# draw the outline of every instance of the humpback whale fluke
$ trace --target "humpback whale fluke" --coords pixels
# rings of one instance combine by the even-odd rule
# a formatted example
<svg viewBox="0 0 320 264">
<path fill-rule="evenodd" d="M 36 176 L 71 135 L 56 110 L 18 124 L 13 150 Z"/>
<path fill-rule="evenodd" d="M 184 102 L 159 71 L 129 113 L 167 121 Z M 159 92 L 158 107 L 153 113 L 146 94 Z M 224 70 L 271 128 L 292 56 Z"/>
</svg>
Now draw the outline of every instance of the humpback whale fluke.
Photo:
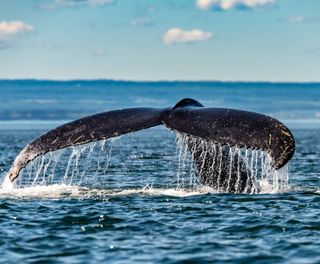
<svg viewBox="0 0 320 264">
<path fill-rule="evenodd" d="M 36 158 L 49 152 L 68 147 L 106 139 L 119 136 L 128 133 L 163 124 L 174 131 L 215 143 L 232 147 L 257 149 L 268 152 L 272 159 L 274 169 L 282 168 L 292 157 L 295 149 L 295 143 L 293 135 L 287 127 L 276 119 L 262 114 L 239 110 L 219 108 L 206 108 L 200 102 L 186 97 L 171 108 L 134 108 L 110 111 L 82 118 L 65 124 L 47 132 L 26 146 L 16 158 L 7 175 L 12 182 L 18 178 L 20 172 L 28 163 Z M 203 170 L 199 175 L 203 183 L 214 186 L 211 175 L 216 172 L 212 170 Z M 245 165 L 241 164 L 241 181 L 251 185 L 248 173 L 245 173 Z M 193 146 L 196 151 L 193 155 L 194 160 L 200 165 L 200 156 L 199 151 Z M 208 161 L 216 159 L 214 157 L 207 157 Z M 229 156 L 227 151 L 224 156 Z"/>
</svg>

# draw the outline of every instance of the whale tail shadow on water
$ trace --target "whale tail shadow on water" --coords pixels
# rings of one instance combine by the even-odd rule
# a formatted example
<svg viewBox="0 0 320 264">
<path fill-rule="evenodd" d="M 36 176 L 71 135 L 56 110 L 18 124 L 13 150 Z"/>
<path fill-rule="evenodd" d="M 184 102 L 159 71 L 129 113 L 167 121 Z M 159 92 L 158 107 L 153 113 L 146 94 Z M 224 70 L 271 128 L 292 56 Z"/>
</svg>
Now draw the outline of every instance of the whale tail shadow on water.
<svg viewBox="0 0 320 264">
<path fill-rule="evenodd" d="M 232 109 L 216 108 L 206 108 L 196 100 L 186 98 L 177 103 L 174 107 L 161 109 L 157 108 L 135 108 L 110 111 L 82 118 L 63 125 L 45 133 L 26 146 L 16 158 L 8 174 L 10 181 L 14 182 L 18 177 L 21 170 L 31 161 L 40 155 L 60 149 L 119 136 L 128 133 L 163 124 L 171 130 L 221 146 L 228 146 L 223 148 L 219 160 L 217 155 L 207 154 L 203 157 L 203 150 L 193 141 L 187 142 L 189 148 L 192 152 L 192 157 L 195 162 L 199 177 L 202 183 L 223 191 L 234 192 L 249 192 L 254 184 L 250 171 L 240 157 L 235 155 L 231 161 L 228 156 L 232 147 L 266 151 L 272 159 L 272 165 L 276 170 L 284 166 L 294 156 L 295 142 L 292 134 L 289 129 L 276 119 L 262 114 Z M 234 168 L 228 172 L 230 167 Z"/>
</svg>

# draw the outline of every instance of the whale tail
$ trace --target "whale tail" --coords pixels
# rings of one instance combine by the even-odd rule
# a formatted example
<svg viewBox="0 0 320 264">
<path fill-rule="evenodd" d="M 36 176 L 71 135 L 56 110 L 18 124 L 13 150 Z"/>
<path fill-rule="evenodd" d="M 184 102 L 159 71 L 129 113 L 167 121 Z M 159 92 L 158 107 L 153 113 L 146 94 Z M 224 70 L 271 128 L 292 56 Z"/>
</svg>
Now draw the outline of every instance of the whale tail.
<svg viewBox="0 0 320 264">
<path fill-rule="evenodd" d="M 293 156 L 295 145 L 294 139 L 290 131 L 282 123 L 275 119 L 261 114 L 239 110 L 216 108 L 206 108 L 200 103 L 193 99 L 187 98 L 178 102 L 174 107 L 168 108 L 135 108 L 110 111 L 82 118 L 60 126 L 42 135 L 26 146 L 16 158 L 11 167 L 8 173 L 8 177 L 12 182 L 17 179 L 21 170 L 30 162 L 40 155 L 68 147 L 106 139 L 163 124 L 172 130 L 213 142 L 218 144 L 256 149 L 260 149 L 269 153 L 273 160 L 273 165 L 276 170 L 285 165 Z"/>
</svg>

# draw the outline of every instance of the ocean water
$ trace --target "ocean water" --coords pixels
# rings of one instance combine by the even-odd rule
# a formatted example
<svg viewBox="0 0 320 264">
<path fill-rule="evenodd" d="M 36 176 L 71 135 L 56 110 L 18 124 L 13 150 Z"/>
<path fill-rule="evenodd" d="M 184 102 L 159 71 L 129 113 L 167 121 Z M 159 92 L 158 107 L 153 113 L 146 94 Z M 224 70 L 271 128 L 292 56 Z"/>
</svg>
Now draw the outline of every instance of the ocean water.
<svg viewBox="0 0 320 264">
<path fill-rule="evenodd" d="M 116 139 L 48 154 L 45 158 L 39 158 L 24 170 L 16 189 L 0 189 L 0 241 L 1 263 L 95 263 L 99 262 L 108 263 L 320 263 L 320 84 L 185 82 L 162 82 L 156 83 L 138 82 L 86 81 L 60 82 L 44 81 L 0 81 L 0 176 L 2 181 L 17 154 L 25 145 L 45 131 L 70 120 L 98 112 L 127 107 L 165 107 L 173 105 L 183 97 L 191 97 L 210 107 L 228 107 L 265 113 L 279 119 L 291 129 L 296 139 L 296 154 L 289 164 L 289 184 L 285 190 L 272 190 L 257 194 L 233 194 L 219 193 L 207 187 L 199 185 L 191 167 L 186 166 L 182 174 L 175 134 L 162 126 L 126 135 Z"/>
</svg>

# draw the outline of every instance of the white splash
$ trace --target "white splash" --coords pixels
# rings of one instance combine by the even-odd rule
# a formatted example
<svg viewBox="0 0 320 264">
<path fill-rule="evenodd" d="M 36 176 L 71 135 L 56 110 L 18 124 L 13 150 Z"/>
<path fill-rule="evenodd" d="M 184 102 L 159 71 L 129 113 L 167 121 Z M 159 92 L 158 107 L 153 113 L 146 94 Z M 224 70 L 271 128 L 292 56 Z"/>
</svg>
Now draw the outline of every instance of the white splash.
<svg viewBox="0 0 320 264">
<path fill-rule="evenodd" d="M 15 187 L 15 183 L 10 181 L 9 177 L 7 176 L 6 175 L 1 185 L 1 189 L 0 190 L 9 191 L 13 190 Z"/>
<path fill-rule="evenodd" d="M 198 188 L 192 190 L 188 189 L 180 189 L 172 188 L 168 189 L 164 188 L 154 188 L 150 187 L 146 187 L 141 189 L 132 189 L 122 190 L 117 192 L 109 193 L 110 196 L 125 196 L 138 194 L 142 195 L 159 196 L 163 196 L 182 197 L 186 197 L 211 193 L 217 193 L 217 191 L 207 186 L 202 186 Z"/>
<path fill-rule="evenodd" d="M 59 198 L 68 196 L 75 197 L 79 197 L 82 189 L 77 186 L 71 186 L 63 184 L 52 184 L 54 185 L 44 186 L 36 186 L 20 188 L 16 188 L 9 190 L 4 188 L 0 189 L 0 197 L 15 197 L 22 198 L 20 197 L 29 198 Z"/>
<path fill-rule="evenodd" d="M 127 189 L 120 190 L 96 189 L 63 184 L 55 184 L 47 186 L 35 186 L 20 188 L 10 189 L 12 190 L 4 189 L 0 189 L 0 198 L 47 198 L 51 199 L 68 198 L 82 198 L 86 199 L 95 198 L 101 198 L 106 199 L 109 197 L 126 196 L 137 195 L 160 196 L 182 197 L 186 197 L 205 194 L 210 193 L 216 193 L 216 191 L 209 187 L 202 187 L 192 191 L 188 190 L 180 189 L 153 188 L 149 186 L 143 188 Z"/>
<path fill-rule="evenodd" d="M 163 181 L 158 183 L 156 188 L 151 188 L 147 178 L 137 184 L 136 175 L 127 174 L 128 169 L 125 164 L 129 161 L 127 156 L 122 157 L 123 164 L 112 161 L 112 157 L 127 152 L 128 144 L 119 145 L 119 139 L 97 142 L 81 146 L 77 146 L 47 154 L 33 161 L 23 170 L 17 181 L 13 184 L 6 176 L 1 186 L 0 196 L 33 197 L 47 197 L 51 198 L 68 197 L 86 197 L 140 194 L 151 195 L 164 195 L 181 197 L 209 193 L 218 193 L 227 192 L 219 186 L 215 189 L 201 184 L 196 170 L 204 170 L 206 158 L 211 157 L 212 162 L 210 170 L 218 174 L 216 180 L 222 179 L 222 156 L 226 148 L 220 145 L 178 133 L 176 138 L 177 148 L 176 158 L 177 168 L 176 179 L 158 176 Z M 238 177 L 235 186 L 239 186 L 240 174 L 239 164 L 241 159 L 259 187 L 259 193 L 273 193 L 284 192 L 290 190 L 288 167 L 286 166 L 277 171 L 273 169 L 271 156 L 260 151 L 248 149 L 241 149 L 229 146 L 228 150 L 230 161 L 238 164 Z M 200 167 L 195 168 L 193 159 L 196 149 L 201 151 L 199 158 L 203 161 Z M 230 181 L 231 167 L 228 174 Z M 118 165 L 117 172 L 114 167 Z M 125 151 L 120 150 L 125 147 Z"/>
<path fill-rule="evenodd" d="M 291 186 L 289 184 L 289 178 L 288 165 L 285 165 L 285 166 L 278 170 L 273 170 L 271 174 L 267 177 L 262 178 L 259 182 L 259 184 L 261 187 L 260 193 L 266 193 L 264 194 L 271 193 L 280 193 L 287 192 L 291 190 Z"/>
</svg>

